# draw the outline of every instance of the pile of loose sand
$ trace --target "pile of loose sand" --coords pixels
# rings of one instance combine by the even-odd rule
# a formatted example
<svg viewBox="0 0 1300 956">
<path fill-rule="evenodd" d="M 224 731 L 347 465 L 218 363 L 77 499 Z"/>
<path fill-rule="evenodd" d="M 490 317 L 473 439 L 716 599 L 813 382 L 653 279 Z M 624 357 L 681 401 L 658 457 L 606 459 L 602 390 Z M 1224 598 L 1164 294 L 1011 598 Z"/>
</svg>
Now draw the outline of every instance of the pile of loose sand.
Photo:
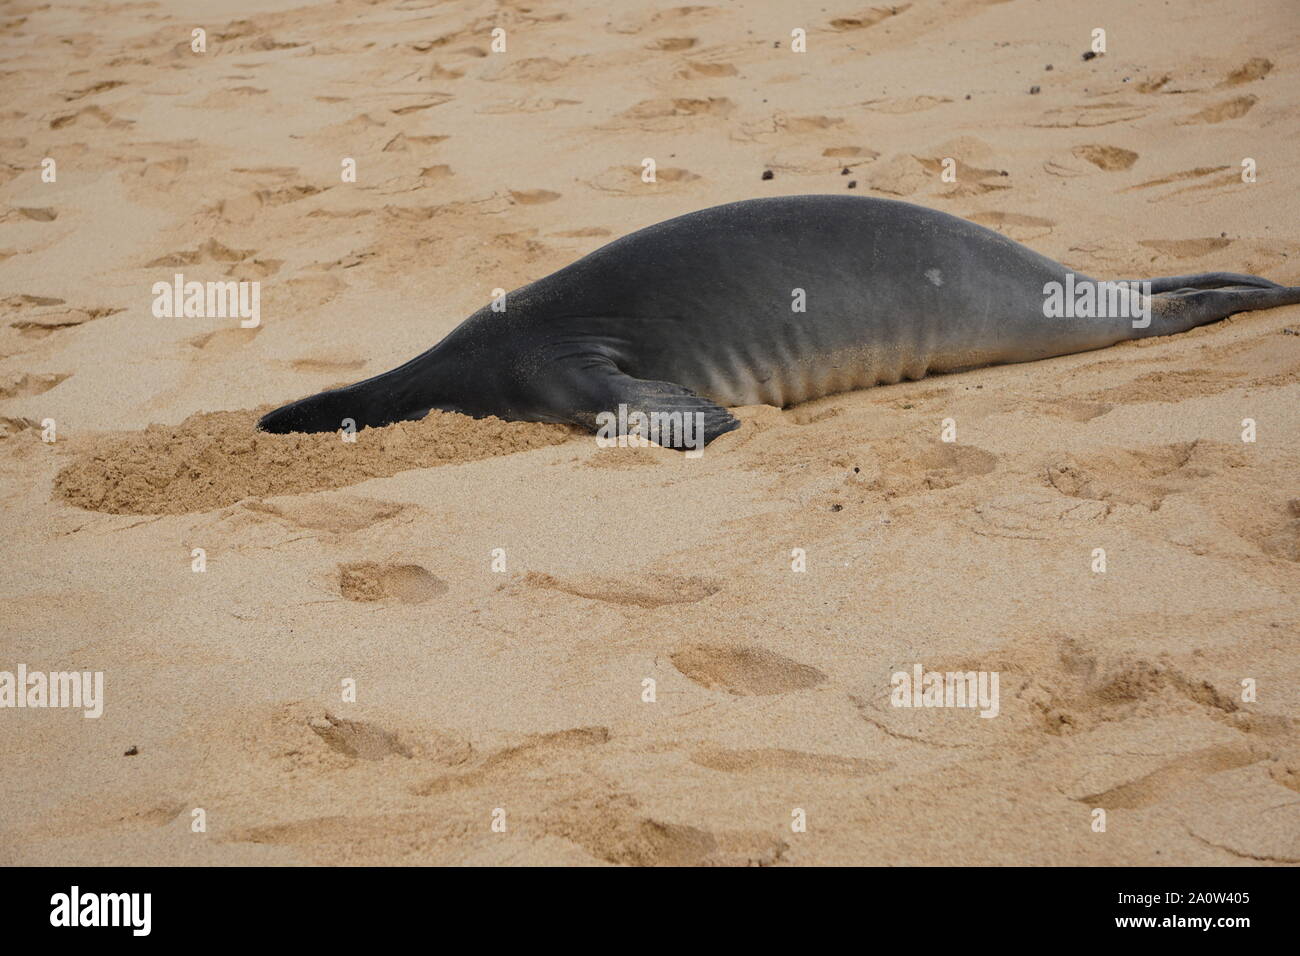
<svg viewBox="0 0 1300 956">
<path fill-rule="evenodd" d="M 120 514 L 182 514 L 209 510 L 247 498 L 291 494 L 342 487 L 411 469 L 466 462 L 562 443 L 572 435 L 567 426 L 503 421 L 494 417 L 478 420 L 457 414 L 434 411 L 421 420 L 356 432 L 354 441 L 344 441 L 340 433 L 274 435 L 256 430 L 256 421 L 269 407 L 256 410 L 194 414 L 176 426 L 152 425 L 143 431 L 98 438 L 55 478 L 55 493 L 70 503 L 89 510 Z"/>
</svg>

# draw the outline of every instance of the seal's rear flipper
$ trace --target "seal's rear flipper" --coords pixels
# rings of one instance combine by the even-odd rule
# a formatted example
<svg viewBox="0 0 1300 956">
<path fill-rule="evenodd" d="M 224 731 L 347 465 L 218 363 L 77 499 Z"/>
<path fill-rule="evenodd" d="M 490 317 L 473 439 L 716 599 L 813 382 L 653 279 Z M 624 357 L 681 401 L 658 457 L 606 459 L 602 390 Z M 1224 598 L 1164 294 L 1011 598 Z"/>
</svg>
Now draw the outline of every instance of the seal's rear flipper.
<svg viewBox="0 0 1300 956">
<path fill-rule="evenodd" d="M 1226 272 L 1210 272 L 1203 273 L 1135 280 L 1125 280 L 1131 283 L 1150 283 L 1150 292 L 1156 294 L 1185 289 L 1195 289 L 1206 290 L 1230 288 L 1251 288 L 1268 289 L 1285 288 L 1276 283 L 1261 277 L 1245 274 Z"/>
<path fill-rule="evenodd" d="M 583 368 L 569 379 L 581 397 L 568 420 L 605 437 L 617 437 L 635 428 L 641 437 L 649 438 L 661 446 L 682 449 L 699 449 L 723 434 L 739 427 L 740 423 L 722 406 L 675 383 L 638 379 L 626 375 L 613 364 L 601 364 Z"/>
<path fill-rule="evenodd" d="M 1172 334 L 1220 320 L 1237 313 L 1282 306 L 1300 304 L 1300 287 L 1288 287 L 1248 288 L 1239 285 L 1226 288 L 1210 289 L 1198 289 L 1185 288 L 1152 296 L 1152 310 L 1155 320 L 1138 337 Z"/>
</svg>

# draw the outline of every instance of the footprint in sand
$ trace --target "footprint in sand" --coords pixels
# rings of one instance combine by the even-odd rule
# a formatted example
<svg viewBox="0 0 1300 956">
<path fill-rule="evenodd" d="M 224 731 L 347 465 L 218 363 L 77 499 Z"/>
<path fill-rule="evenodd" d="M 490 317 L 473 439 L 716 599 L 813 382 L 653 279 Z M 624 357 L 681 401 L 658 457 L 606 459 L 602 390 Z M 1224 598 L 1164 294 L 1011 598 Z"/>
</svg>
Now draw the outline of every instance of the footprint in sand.
<svg viewBox="0 0 1300 956">
<path fill-rule="evenodd" d="M 587 836 L 575 836 L 575 840 L 595 856 L 615 864 L 639 866 L 688 866 L 701 864 L 717 850 L 717 840 L 708 831 L 688 825 L 672 823 L 647 818 L 619 826 L 612 833 L 603 828 L 600 833 Z"/>
<path fill-rule="evenodd" d="M 1228 166 L 1217 166 L 1213 167 L 1199 167 L 1170 174 L 1129 187 L 1124 191 L 1152 188 L 1173 183 L 1201 178 L 1210 175 L 1228 170 L 1232 168 Z"/>
<path fill-rule="evenodd" d="M 669 131 L 683 128 L 698 120 L 709 119 L 723 119 L 735 112 L 737 106 L 735 102 L 725 97 L 676 97 L 644 100 L 627 109 L 606 126 L 612 129 L 635 129 L 657 131 Z"/>
<path fill-rule="evenodd" d="M 328 272 L 324 274 L 312 274 L 300 275 L 266 290 L 263 308 L 281 306 L 284 314 L 303 311 L 323 305 L 348 288 L 348 283 L 334 274 Z"/>
<path fill-rule="evenodd" d="M 95 95 L 126 85 L 125 81 L 115 80 L 108 80 L 95 83 L 78 90 L 61 94 L 64 100 L 71 102 L 91 95 Z"/>
<path fill-rule="evenodd" d="M 368 113 L 362 113 L 354 116 L 347 120 L 324 127 L 319 132 L 320 137 L 334 141 L 340 138 L 363 137 L 367 134 L 386 127 L 386 121 L 387 117 L 377 118 Z"/>
<path fill-rule="evenodd" d="M 199 265 L 209 263 L 235 263 L 247 259 L 255 254 L 255 250 L 239 250 L 226 246 L 214 238 L 210 237 L 194 250 L 184 250 L 166 254 L 146 263 L 145 268 L 156 268 Z"/>
<path fill-rule="evenodd" d="M 144 163 L 139 170 L 123 174 L 123 181 L 133 176 L 141 184 L 152 190 L 169 191 L 188 169 L 189 161 L 184 155 L 170 159 Z"/>
<path fill-rule="evenodd" d="M 1046 111 L 1038 121 L 1028 124 L 1038 128 L 1062 128 L 1093 127 L 1123 123 L 1131 123 L 1149 114 L 1155 108 L 1148 106 L 1137 106 L 1124 102 L 1088 104 L 1056 108 Z"/>
<path fill-rule="evenodd" d="M 284 181 L 288 181 L 300 177 L 300 167 L 280 166 L 263 166 L 259 167 L 233 167 L 231 172 L 259 176 L 269 176 Z"/>
<path fill-rule="evenodd" d="M 308 45 L 304 42 L 280 41 L 268 33 L 259 33 L 251 21 L 241 20 L 228 26 L 226 32 L 213 35 L 209 41 L 217 44 L 224 55 L 241 52 L 265 52 L 299 48 Z"/>
<path fill-rule="evenodd" d="M 98 319 L 120 313 L 123 309 L 107 307 L 75 308 L 60 308 L 65 300 L 45 297 L 20 295 L 10 297 L 0 302 L 3 306 L 20 310 L 25 317 L 9 323 L 22 337 L 40 339 L 58 331 L 76 327 Z"/>
<path fill-rule="evenodd" d="M 509 194 L 514 202 L 523 205 L 538 205 L 553 202 L 561 198 L 561 194 L 543 189 L 523 190 L 519 191 L 511 190 Z"/>
<path fill-rule="evenodd" d="M 1259 550 L 1265 557 L 1300 562 L 1300 499 L 1286 499 L 1273 488 L 1240 483 L 1250 476 L 1245 453 L 1235 444 L 1201 441 L 1137 449 L 1117 449 L 1081 457 L 1067 456 L 1048 469 L 1047 479 L 1062 495 L 1104 502 L 1109 510 L 1115 503 L 1137 506 L 1153 512 L 1163 509 L 1167 497 L 1177 494 L 1173 507 L 1177 510 L 1193 492 L 1217 494 L 1225 488 L 1234 500 L 1250 503 L 1250 507 L 1226 512 L 1215 522 L 1229 529 L 1241 541 Z M 1232 537 L 1219 528 L 1204 535 L 1182 532 L 1183 522 L 1178 522 L 1169 539 L 1199 554 L 1233 550 Z"/>
<path fill-rule="evenodd" d="M 679 97 L 672 98 L 643 100 L 624 112 L 623 116 L 638 120 L 649 120 L 665 118 L 708 116 L 724 117 L 732 113 L 737 107 L 733 101 L 724 97 L 711 97 L 697 98 Z"/>
<path fill-rule="evenodd" d="M 1241 185 L 1240 170 L 1232 167 L 1215 167 L 1195 170 L 1147 183 L 1140 184 L 1129 189 L 1139 189 L 1162 185 L 1168 182 L 1186 178 L 1200 177 L 1219 172 L 1218 176 L 1175 189 L 1158 196 L 1152 201 L 1163 202 L 1186 194 L 1211 190 L 1225 189 Z"/>
<path fill-rule="evenodd" d="M 116 118 L 113 114 L 97 106 L 91 105 L 74 112 L 56 117 L 49 122 L 50 129 L 62 129 L 77 125 L 83 125 L 93 128 L 129 129 L 135 121 Z"/>
<path fill-rule="evenodd" d="M 277 188 L 259 189 L 228 200 L 219 200 L 214 209 L 219 216 L 229 222 L 248 222 L 260 215 L 266 208 L 289 204 L 323 192 L 328 188 L 311 185 L 296 185 Z"/>
<path fill-rule="evenodd" d="M 581 101 L 559 97 L 533 95 L 490 103 L 474 109 L 476 113 L 484 115 L 498 115 L 529 114 L 552 111 L 568 105 L 579 105 Z"/>
<path fill-rule="evenodd" d="M 1076 535 L 1080 529 L 1104 520 L 1111 509 L 1104 501 L 1090 500 L 1082 501 L 1055 493 L 1049 489 L 1033 489 L 1029 491 L 1002 495 L 974 506 L 970 518 L 963 517 L 963 524 L 982 535 L 1019 540 L 1049 540 L 1059 537 Z"/>
<path fill-rule="evenodd" d="M 930 665 L 936 670 L 969 671 L 984 667 L 1002 674 L 1002 700 L 1021 700 L 1034 729 L 1054 736 L 1085 733 L 1107 724 L 1148 717 L 1153 713 L 1194 715 L 1215 720 L 1231 719 L 1241 710 L 1230 694 L 1222 694 L 1209 681 L 1192 677 L 1166 662 L 1138 657 L 1126 650 L 1116 654 L 1063 635 L 1035 636 L 1014 641 L 978 661 L 960 661 Z"/>
<path fill-rule="evenodd" d="M 830 27 L 834 30 L 843 32 L 864 29 L 871 27 L 903 12 L 910 8 L 911 3 L 886 7 L 873 7 L 862 13 L 836 17 L 830 21 Z"/>
<path fill-rule="evenodd" d="M 57 219 L 58 214 L 57 210 L 51 207 L 14 207 L 14 211 L 23 218 L 38 222 L 51 222 Z"/>
<path fill-rule="evenodd" d="M 1071 399 L 1045 401 L 1040 407 L 1043 412 L 1054 417 L 1080 423 L 1090 421 L 1107 413 L 1114 408 L 1114 404 Z"/>
<path fill-rule="evenodd" d="M 787 843 L 761 831 L 712 831 L 696 826 L 662 820 L 646 814 L 635 798 L 623 793 L 609 793 L 602 795 L 588 795 L 552 809 L 541 823 L 546 832 L 578 844 L 593 856 L 612 864 L 634 866 L 770 865 L 779 861 L 788 849 Z"/>
<path fill-rule="evenodd" d="M 872 190 L 895 196 L 909 196 L 937 182 L 935 175 L 916 157 L 910 154 L 896 154 L 887 160 L 872 167 L 868 182 Z"/>
<path fill-rule="evenodd" d="M 403 152 L 413 150 L 427 150 L 451 137 L 445 135 L 434 135 L 422 136 L 408 135 L 404 133 L 398 133 L 383 146 L 382 152 Z"/>
<path fill-rule="evenodd" d="M 39 374 L 33 375 L 24 373 L 16 379 L 12 379 L 6 383 L 0 383 L 0 399 L 9 399 L 19 397 L 29 397 L 42 394 L 49 391 L 68 378 L 71 373 L 63 374 Z"/>
<path fill-rule="evenodd" d="M 900 196 L 908 196 L 928 187 L 940 186 L 948 157 L 957 155 L 956 151 L 940 150 L 938 156 L 915 156 L 910 153 L 898 153 L 882 163 L 871 167 L 870 185 L 875 191 Z M 982 195 L 993 191 L 1011 189 L 1000 169 L 988 169 L 968 164 L 958 158 L 956 168 L 958 185 L 944 194 L 950 198 L 957 196 Z"/>
<path fill-rule="evenodd" d="M 819 776 L 858 776 L 883 772 L 893 766 L 889 762 L 824 754 L 817 754 L 777 748 L 751 749 L 730 749 L 711 745 L 697 749 L 691 756 L 692 762 L 710 769 L 728 773 L 740 773 L 759 772 L 767 774 L 773 771 L 790 773 L 802 777 Z"/>
<path fill-rule="evenodd" d="M 879 152 L 858 146 L 841 146 L 839 147 L 829 147 L 823 150 L 822 155 L 831 158 L 873 160 L 879 157 Z"/>
<path fill-rule="evenodd" d="M 310 718 L 307 725 L 332 749 L 346 756 L 366 760 L 377 760 L 394 755 L 410 759 L 414 751 L 396 735 L 372 723 L 337 718 L 327 711 L 323 718 Z"/>
<path fill-rule="evenodd" d="M 266 502 L 259 499 L 249 499 L 233 507 L 255 514 L 279 518 L 294 527 L 343 535 L 372 527 L 410 510 L 410 506 L 391 502 L 346 495 L 333 494 L 325 497 L 288 497 L 272 502 Z"/>
<path fill-rule="evenodd" d="M 260 280 L 276 274 L 284 264 L 284 260 L 276 259 L 253 259 L 239 262 L 232 265 L 224 272 L 224 276 L 240 281 Z"/>
<path fill-rule="evenodd" d="M 907 114 L 926 111 L 954 101 L 947 97 L 928 95 L 917 95 L 903 98 L 885 98 L 866 101 L 860 104 L 864 108 L 872 111 L 895 115 Z"/>
<path fill-rule="evenodd" d="M 188 108 L 223 110 L 247 110 L 251 108 L 256 97 L 265 96 L 269 90 L 248 86 L 242 86 L 211 92 L 199 102 L 191 104 L 185 104 Z"/>
<path fill-rule="evenodd" d="M 717 14 L 717 8 L 702 6 L 683 6 L 653 12 L 641 11 L 628 11 L 615 14 L 606 24 L 607 31 L 615 34 L 634 35 L 640 33 L 649 28 L 671 28 L 686 20 L 696 20 Z"/>
<path fill-rule="evenodd" d="M 1166 495 L 1184 490 L 1214 472 L 1207 466 L 1221 457 L 1207 447 L 1198 451 L 1198 442 L 1184 442 L 1138 449 L 1120 448 L 1084 455 L 1068 455 L 1047 469 L 1047 480 L 1060 493 L 1073 498 L 1137 505 L 1156 511 Z"/>
<path fill-rule="evenodd" d="M 948 198 L 981 195 L 990 192 L 1010 189 L 1009 178 L 1002 170 L 971 165 L 959 158 L 954 158 L 954 167 L 958 185 L 944 194 Z M 942 182 L 942 174 L 946 168 L 945 159 L 959 155 L 956 150 L 947 150 L 934 157 L 913 157 L 929 175 L 931 184 Z"/>
<path fill-rule="evenodd" d="M 695 644 L 679 648 L 669 656 L 673 664 L 685 677 L 706 688 L 721 690 L 736 696 L 771 695 L 812 688 L 827 681 L 826 675 L 816 668 L 803 664 L 761 647 Z"/>
<path fill-rule="evenodd" d="M 700 602 L 722 590 L 722 583 L 714 579 L 695 576 L 680 576 L 658 573 L 639 574 L 631 580 L 593 576 L 583 576 L 562 579 L 538 572 L 528 572 L 523 579 L 523 584 L 533 588 L 558 591 L 578 597 L 617 605 L 632 606 L 649 609 L 668 605 Z"/>
<path fill-rule="evenodd" d="M 451 178 L 454 174 L 450 166 L 445 164 L 441 164 L 428 167 L 425 167 L 420 170 L 419 177 L 422 182 L 434 182 Z"/>
<path fill-rule="evenodd" d="M 725 62 L 719 63 L 692 61 L 675 75 L 677 79 L 688 79 L 696 76 L 713 77 L 721 77 L 738 76 L 738 71 L 734 65 Z"/>
<path fill-rule="evenodd" d="M 1300 498 L 1290 498 L 1284 507 L 1267 515 L 1271 525 L 1266 524 L 1262 529 L 1257 526 L 1241 529 L 1244 536 L 1253 541 L 1267 556 L 1300 563 Z"/>
<path fill-rule="evenodd" d="M 202 352 L 212 354 L 219 354 L 235 352 L 240 350 L 251 342 L 261 331 L 261 326 L 250 328 L 235 327 L 220 329 L 188 339 L 188 344 Z"/>
<path fill-rule="evenodd" d="M 339 590 L 345 599 L 358 602 L 375 602 L 389 600 L 410 604 L 425 603 L 448 592 L 448 586 L 421 566 L 413 564 L 399 564 L 359 561 L 339 565 L 337 570 Z"/>
<path fill-rule="evenodd" d="M 1244 767 L 1267 759 L 1265 754 L 1243 745 L 1222 745 L 1202 749 L 1183 755 L 1136 779 L 1100 792 L 1074 798 L 1090 807 L 1100 807 L 1107 810 L 1126 809 L 1139 809 L 1159 804 L 1196 785 L 1204 779 L 1215 774 Z"/>
<path fill-rule="evenodd" d="M 849 506 L 877 502 L 880 495 L 895 498 L 949 489 L 994 472 L 999 464 L 998 456 L 975 446 L 942 442 L 917 436 L 881 440 L 861 457 L 853 459 L 860 471 L 856 472 L 840 486 L 816 495 L 811 503 L 816 509 L 842 513 Z M 917 396 L 903 403 L 904 408 L 925 400 L 923 396 Z"/>
<path fill-rule="evenodd" d="M 968 217 L 972 221 L 1003 233 L 1020 242 L 1026 242 L 1049 235 L 1056 223 L 1049 219 L 1021 214 L 998 211 L 990 211 L 974 214 Z"/>
<path fill-rule="evenodd" d="M 1187 368 L 1156 371 L 1139 376 L 1124 383 L 1098 390 L 1084 396 L 1087 400 L 1112 404 L 1131 405 L 1147 403 L 1169 403 L 1218 393 L 1243 386 L 1247 377 L 1246 372 L 1219 368 Z"/>
<path fill-rule="evenodd" d="M 645 49 L 667 52 L 678 52 L 690 49 L 697 45 L 698 39 L 691 37 L 665 37 L 650 41 L 645 45 Z"/>
<path fill-rule="evenodd" d="M 500 81 L 510 81 L 530 83 L 550 83 L 558 81 L 573 69 L 576 59 L 556 60 L 549 57 L 532 57 L 504 63 L 484 70 L 479 76 L 480 80 L 491 82 Z"/>
<path fill-rule="evenodd" d="M 39 429 L 40 425 L 36 420 L 23 417 L 10 417 L 0 416 L 0 440 L 6 439 L 25 431 Z"/>
<path fill-rule="evenodd" d="M 1264 78 L 1273 69 L 1273 64 L 1269 59 L 1256 57 L 1249 60 L 1241 67 L 1231 72 L 1218 86 L 1223 87 L 1229 87 L 1252 82 Z"/>
<path fill-rule="evenodd" d="M 1225 101 L 1208 107 L 1196 113 L 1177 121 L 1178 125 L 1205 124 L 1214 124 L 1242 117 L 1247 114 L 1258 101 L 1258 97 L 1248 94 Z"/>
<path fill-rule="evenodd" d="M 644 183 L 641 178 L 643 171 L 642 167 L 636 166 L 610 167 L 586 183 L 593 188 L 605 192 L 623 195 L 642 195 L 647 189 L 662 192 L 677 189 L 699 180 L 700 176 L 685 169 L 674 167 L 660 167 L 656 169 L 656 180 L 652 183 Z"/>
<path fill-rule="evenodd" d="M 811 133 L 820 132 L 840 126 L 845 122 L 843 118 L 820 115 L 798 116 L 788 116 L 783 114 L 776 117 L 775 122 L 778 129 L 782 129 L 794 133 Z"/>
<path fill-rule="evenodd" d="M 586 726 L 527 736 L 522 742 L 488 752 L 472 764 L 473 752 L 467 743 L 462 748 L 444 743 L 441 762 L 459 768 L 453 773 L 444 773 L 413 786 L 410 791 L 417 796 L 435 796 L 494 783 L 504 778 L 513 779 L 530 770 L 553 766 L 568 755 L 580 755 L 606 744 L 612 739 L 609 729 L 603 726 Z"/>
<path fill-rule="evenodd" d="M 1083 144 L 1073 148 L 1072 153 L 1075 157 L 1082 159 L 1105 171 L 1110 172 L 1126 170 L 1132 167 L 1139 157 L 1138 153 L 1118 147 L 1095 144 Z"/>
<path fill-rule="evenodd" d="M 410 506 L 347 495 L 319 495 L 274 497 L 270 500 L 256 497 L 249 497 L 194 522 L 182 543 L 186 549 L 199 546 L 211 548 L 217 542 L 223 550 L 241 550 L 279 547 L 288 542 L 312 538 L 331 544 L 342 544 L 345 536 L 382 525 L 416 508 Z"/>
</svg>

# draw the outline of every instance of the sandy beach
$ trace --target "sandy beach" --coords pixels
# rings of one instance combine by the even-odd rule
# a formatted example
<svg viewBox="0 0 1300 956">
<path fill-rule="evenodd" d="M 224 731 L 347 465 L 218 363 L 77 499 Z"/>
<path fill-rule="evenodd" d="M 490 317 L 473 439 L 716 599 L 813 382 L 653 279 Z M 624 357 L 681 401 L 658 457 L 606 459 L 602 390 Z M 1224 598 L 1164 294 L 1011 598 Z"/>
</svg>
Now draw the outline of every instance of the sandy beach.
<svg viewBox="0 0 1300 956">
<path fill-rule="evenodd" d="M 1300 9 L 1293 1 L 921 0 L 893 5 L 721 2 L 671 8 L 593 0 L 33 3 L 0 4 L 0 671 L 103 673 L 102 715 L 52 708 L 0 708 L 0 864 L 823 865 L 1274 865 L 1300 862 L 1300 306 L 1250 312 L 1179 335 L 836 395 L 804 405 L 733 409 L 742 424 L 694 459 L 668 449 L 603 449 L 577 428 L 440 414 L 354 435 L 258 434 L 257 416 L 285 402 L 388 370 L 428 348 L 500 290 L 521 287 L 636 229 L 705 207 L 755 197 L 844 192 L 905 200 L 971 219 L 1088 275 L 1132 279 L 1225 269 L 1300 286 Z M 259 282 L 261 320 L 155 316 L 153 287 L 179 273 L 196 281 Z M 924 671 L 997 673 L 999 712 L 893 706 L 893 674 Z M 1106 53 L 1084 58 L 1102 27 Z"/>
</svg>

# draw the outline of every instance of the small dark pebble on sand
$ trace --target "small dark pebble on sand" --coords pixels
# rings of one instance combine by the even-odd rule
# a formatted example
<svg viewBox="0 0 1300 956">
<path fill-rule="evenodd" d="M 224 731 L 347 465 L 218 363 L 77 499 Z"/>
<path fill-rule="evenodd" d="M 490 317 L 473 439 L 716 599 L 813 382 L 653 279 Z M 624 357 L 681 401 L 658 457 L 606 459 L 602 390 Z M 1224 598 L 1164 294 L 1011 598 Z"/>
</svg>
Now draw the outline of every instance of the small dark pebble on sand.
<svg viewBox="0 0 1300 956">
<path fill-rule="evenodd" d="M 767 180 L 771 180 L 774 178 L 774 174 L 772 170 L 765 170 L 762 174 L 761 179 L 766 181 Z"/>
<path fill-rule="evenodd" d="M 138 747 L 135 745 L 133 745 L 124 752 L 124 756 L 133 756 L 138 755 L 139 751 Z"/>
<path fill-rule="evenodd" d="M 847 189 L 855 189 L 857 186 L 857 180 L 850 180 L 847 184 Z"/>
</svg>

